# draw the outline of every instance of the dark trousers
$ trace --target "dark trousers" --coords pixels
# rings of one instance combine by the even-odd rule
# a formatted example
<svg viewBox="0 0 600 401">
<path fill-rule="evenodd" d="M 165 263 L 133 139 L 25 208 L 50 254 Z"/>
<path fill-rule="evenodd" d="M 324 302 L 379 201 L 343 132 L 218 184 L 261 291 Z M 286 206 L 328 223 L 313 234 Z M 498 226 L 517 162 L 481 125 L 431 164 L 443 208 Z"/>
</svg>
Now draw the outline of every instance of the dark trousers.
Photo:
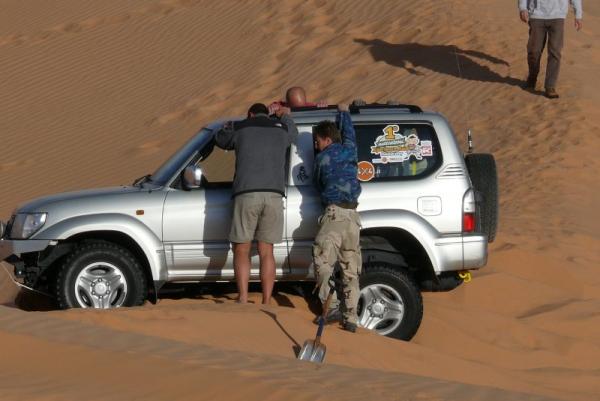
<svg viewBox="0 0 600 401">
<path fill-rule="evenodd" d="M 547 40 L 548 44 L 547 50 L 548 52 L 548 57 L 545 81 L 545 88 L 555 88 L 559 73 L 560 68 L 561 52 L 563 46 L 564 28 L 564 19 L 551 19 L 547 20 L 541 19 L 530 19 L 529 24 L 529 39 L 527 47 L 529 71 L 529 81 L 536 81 L 540 67 L 540 60 Z"/>
</svg>

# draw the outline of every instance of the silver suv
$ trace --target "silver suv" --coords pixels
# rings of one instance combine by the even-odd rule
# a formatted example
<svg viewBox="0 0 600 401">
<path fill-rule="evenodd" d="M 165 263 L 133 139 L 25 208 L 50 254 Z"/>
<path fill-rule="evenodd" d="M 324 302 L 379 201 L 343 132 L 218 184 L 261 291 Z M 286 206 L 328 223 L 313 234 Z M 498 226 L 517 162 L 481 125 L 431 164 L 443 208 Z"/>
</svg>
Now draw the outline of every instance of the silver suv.
<svg viewBox="0 0 600 401">
<path fill-rule="evenodd" d="M 15 280 L 24 287 L 53 294 L 60 308 L 109 308 L 140 305 L 148 298 L 155 300 L 160 288 L 167 282 L 201 282 L 234 281 L 232 254 L 227 237 L 229 233 L 233 155 L 214 147 L 214 130 L 222 124 L 217 122 L 204 127 L 154 173 L 136 180 L 132 185 L 55 195 L 31 201 L 16 210 L 7 224 L 0 223 L 0 259 L 13 265 Z M 468 271 L 486 265 L 488 243 L 495 235 L 497 215 L 497 185 L 494 158 L 488 154 L 462 154 L 447 119 L 437 113 L 422 111 L 419 107 L 408 105 L 367 104 L 355 102 L 350 108 L 357 133 L 359 179 L 363 182 L 358 210 L 362 219 L 361 240 L 363 260 L 358 324 L 381 334 L 407 340 L 413 337 L 420 325 L 423 309 L 421 291 L 446 291 L 457 287 Z M 312 127 L 321 120 L 335 120 L 336 106 L 295 109 L 292 115 L 299 129 L 298 141 L 289 150 L 288 182 L 286 187 L 284 240 L 274 248 L 278 281 L 313 281 L 312 246 L 322 205 L 312 182 L 314 152 Z M 250 279 L 259 280 L 258 259 L 255 251 Z"/>
</svg>

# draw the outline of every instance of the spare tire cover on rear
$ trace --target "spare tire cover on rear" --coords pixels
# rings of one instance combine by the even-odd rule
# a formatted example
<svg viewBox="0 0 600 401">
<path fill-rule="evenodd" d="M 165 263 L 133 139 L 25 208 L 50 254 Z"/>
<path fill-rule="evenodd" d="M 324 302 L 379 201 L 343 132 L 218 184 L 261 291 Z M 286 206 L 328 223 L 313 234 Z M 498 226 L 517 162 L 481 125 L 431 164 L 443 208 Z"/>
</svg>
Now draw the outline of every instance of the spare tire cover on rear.
<svg viewBox="0 0 600 401">
<path fill-rule="evenodd" d="M 467 154 L 465 158 L 466 165 L 474 188 L 481 196 L 481 202 L 479 210 L 479 216 L 482 230 L 488 237 L 488 242 L 493 242 L 496 236 L 498 216 L 498 182 L 496 164 L 493 154 L 477 153 Z"/>
</svg>

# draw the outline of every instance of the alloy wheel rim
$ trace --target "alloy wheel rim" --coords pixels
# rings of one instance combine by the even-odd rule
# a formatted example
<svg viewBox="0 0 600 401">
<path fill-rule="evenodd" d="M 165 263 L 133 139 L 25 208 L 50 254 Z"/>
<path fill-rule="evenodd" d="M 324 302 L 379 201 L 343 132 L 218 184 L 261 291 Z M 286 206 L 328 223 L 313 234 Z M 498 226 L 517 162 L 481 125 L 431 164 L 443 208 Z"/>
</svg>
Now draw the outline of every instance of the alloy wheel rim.
<svg viewBox="0 0 600 401">
<path fill-rule="evenodd" d="M 87 308 L 108 309 L 122 306 L 127 295 L 127 284 L 123 272 L 116 266 L 112 264 L 104 262 L 95 262 L 84 267 L 78 275 L 75 281 L 74 288 L 76 299 L 80 307 Z"/>
<path fill-rule="evenodd" d="M 405 308 L 403 299 L 397 290 L 390 286 L 385 284 L 372 284 L 361 289 L 360 298 L 358 308 L 358 324 L 362 327 L 376 331 L 377 333 L 385 336 L 391 333 L 399 327 L 403 319 Z"/>
</svg>

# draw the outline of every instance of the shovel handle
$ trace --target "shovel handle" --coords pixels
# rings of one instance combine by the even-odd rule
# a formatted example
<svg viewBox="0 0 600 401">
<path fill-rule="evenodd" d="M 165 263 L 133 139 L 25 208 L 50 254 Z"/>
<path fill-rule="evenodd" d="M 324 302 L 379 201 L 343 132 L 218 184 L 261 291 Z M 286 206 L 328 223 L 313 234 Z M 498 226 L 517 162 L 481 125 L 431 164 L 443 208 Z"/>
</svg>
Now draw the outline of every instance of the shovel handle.
<svg viewBox="0 0 600 401">
<path fill-rule="evenodd" d="M 332 298 L 333 293 L 335 292 L 335 288 L 331 285 L 330 288 L 329 293 L 324 306 L 322 314 L 319 320 L 317 333 L 315 339 L 315 344 L 319 344 L 323 331 L 325 324 L 326 317 L 327 315 Z"/>
<path fill-rule="evenodd" d="M 325 321 L 324 317 L 321 317 L 319 320 L 319 324 L 315 340 L 316 343 L 320 343 L 320 339 L 322 335 L 324 327 L 324 323 Z"/>
<path fill-rule="evenodd" d="M 314 343 L 315 345 L 319 345 L 324 328 L 326 318 L 332 298 L 332 296 L 335 291 L 335 282 L 330 278 L 330 289 L 324 306 L 323 307 L 322 315 L 320 316 L 318 324 L 318 328 Z"/>
</svg>

